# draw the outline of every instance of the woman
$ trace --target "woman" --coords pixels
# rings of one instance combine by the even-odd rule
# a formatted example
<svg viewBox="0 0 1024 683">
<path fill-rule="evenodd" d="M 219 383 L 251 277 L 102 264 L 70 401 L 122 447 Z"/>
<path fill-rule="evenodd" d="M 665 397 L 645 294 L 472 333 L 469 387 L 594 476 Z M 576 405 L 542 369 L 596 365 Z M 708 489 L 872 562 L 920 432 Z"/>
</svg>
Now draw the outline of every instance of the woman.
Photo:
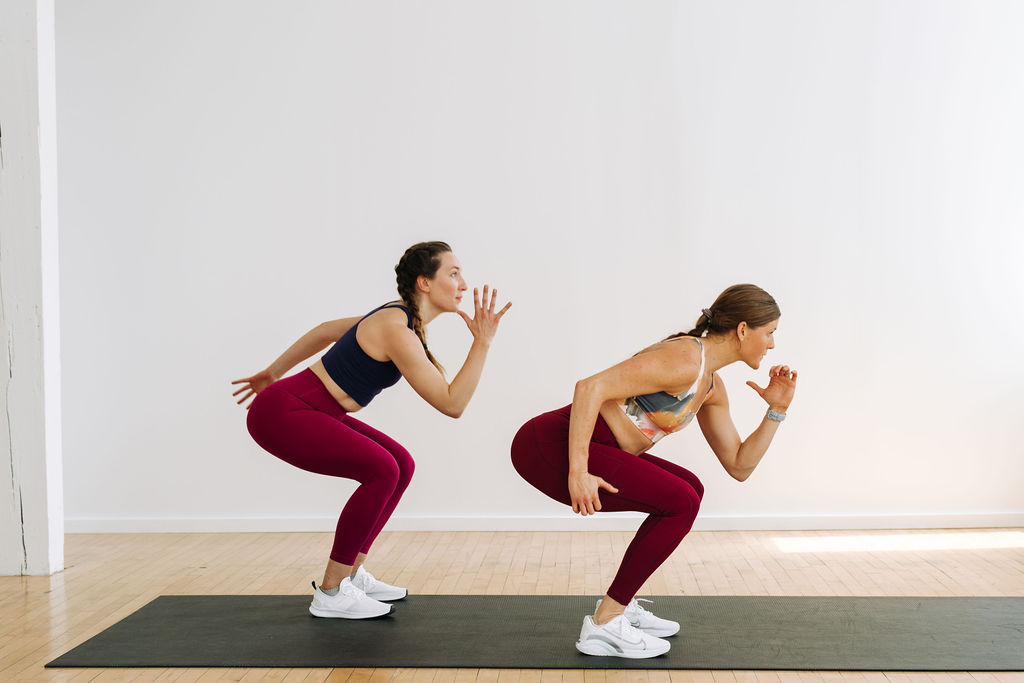
<svg viewBox="0 0 1024 683">
<path fill-rule="evenodd" d="M 286 462 L 312 472 L 357 480 L 360 484 L 340 514 L 330 557 L 320 586 L 315 585 L 310 611 L 315 616 L 359 619 L 382 616 L 393 611 L 388 601 L 405 598 L 407 591 L 375 579 L 363 566 L 373 542 L 395 509 L 413 474 L 414 462 L 408 452 L 393 439 L 350 416 L 403 376 L 420 396 L 446 416 L 460 417 L 477 387 L 490 344 L 510 303 L 495 313 L 497 293 L 484 286 L 482 299 L 474 288 L 475 315 L 472 319 L 458 308 L 466 286 L 458 259 L 444 242 L 424 242 L 408 248 L 395 268 L 400 302 L 387 303 L 364 316 L 325 322 L 304 335 L 264 371 L 232 383 L 242 385 L 235 393 L 240 405 L 256 394 L 249 408 L 247 423 L 250 434 L 261 447 Z M 474 339 L 462 368 L 449 384 L 426 344 L 425 327 L 441 313 L 456 312 L 464 319 Z M 292 367 L 336 341 L 326 354 L 309 368 L 293 376 L 279 379 Z"/>
<path fill-rule="evenodd" d="M 577 649 L 584 654 L 636 658 L 656 657 L 668 651 L 671 645 L 662 638 L 679 632 L 678 623 L 656 617 L 637 603 L 634 597 L 647 578 L 664 562 L 694 524 L 704 488 L 693 472 L 644 452 L 662 437 L 683 428 L 696 415 L 704 436 L 726 471 L 740 482 L 749 477 L 767 449 L 793 397 L 797 373 L 785 365 L 770 368 L 767 388 L 747 382 L 769 405 L 766 416 L 750 436 L 742 442 L 731 419 L 726 391 L 716 371 L 739 360 L 757 370 L 766 352 L 774 347 L 773 335 L 781 313 L 769 293 L 753 285 L 737 285 L 726 289 L 709 309 L 704 309 L 693 330 L 673 335 L 628 359 L 576 384 L 572 405 L 533 418 L 520 429 L 512 443 L 512 461 L 519 474 L 537 489 L 584 516 L 600 511 L 638 511 L 649 513 L 626 552 L 614 580 L 592 616 L 585 616 Z"/>
</svg>

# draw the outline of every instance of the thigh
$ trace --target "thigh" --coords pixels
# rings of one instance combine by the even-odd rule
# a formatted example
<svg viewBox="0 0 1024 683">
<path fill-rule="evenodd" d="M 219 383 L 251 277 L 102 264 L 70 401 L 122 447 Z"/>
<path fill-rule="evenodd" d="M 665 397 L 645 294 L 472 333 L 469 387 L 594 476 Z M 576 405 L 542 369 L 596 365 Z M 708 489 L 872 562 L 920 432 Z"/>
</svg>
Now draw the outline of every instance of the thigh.
<svg viewBox="0 0 1024 683">
<path fill-rule="evenodd" d="M 672 462 L 660 458 L 647 453 L 642 453 L 639 457 L 648 462 L 666 471 L 688 483 L 695 491 L 700 498 L 703 498 L 704 489 L 703 484 L 695 474 L 688 470 Z"/>
<path fill-rule="evenodd" d="M 688 481 L 652 462 L 608 445 L 591 443 L 588 469 L 590 473 L 600 477 L 619 490 L 616 494 L 603 489 L 599 493 L 603 511 L 638 511 L 650 514 L 674 514 L 678 509 L 682 499 L 699 499 L 698 493 Z"/>
<path fill-rule="evenodd" d="M 695 496 L 693 488 L 685 480 L 654 464 L 609 444 L 593 442 L 589 444 L 588 471 L 606 481 L 619 490 L 617 494 L 601 489 L 599 493 L 603 511 L 638 511 L 650 514 L 665 514 L 678 506 L 678 498 Z M 566 416 L 548 413 L 526 423 L 516 436 L 512 446 L 512 458 L 515 468 L 526 481 L 550 497 L 566 505 L 572 505 L 568 490 L 568 440 Z"/>
<path fill-rule="evenodd" d="M 361 482 L 396 469 L 395 459 L 385 447 L 346 424 L 342 419 L 309 407 L 296 406 L 291 409 L 260 418 L 264 423 L 259 430 L 257 441 L 264 449 L 286 462 L 302 469 L 316 473 L 353 479 Z"/>
<path fill-rule="evenodd" d="M 350 415 L 346 415 L 343 420 L 344 424 L 352 429 L 356 432 L 375 442 L 394 456 L 396 460 L 403 464 L 407 461 L 411 464 L 412 460 L 411 456 L 407 450 L 399 443 L 391 437 L 363 422 L 354 418 Z"/>
</svg>

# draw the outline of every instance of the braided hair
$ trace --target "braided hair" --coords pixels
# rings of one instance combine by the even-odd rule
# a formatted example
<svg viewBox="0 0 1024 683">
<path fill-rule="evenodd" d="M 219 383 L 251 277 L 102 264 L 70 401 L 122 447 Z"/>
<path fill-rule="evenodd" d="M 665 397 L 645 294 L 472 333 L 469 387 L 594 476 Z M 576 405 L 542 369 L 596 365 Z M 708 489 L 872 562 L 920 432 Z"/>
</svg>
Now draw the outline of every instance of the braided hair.
<svg viewBox="0 0 1024 683">
<path fill-rule="evenodd" d="M 725 289 L 710 307 L 703 309 L 693 329 L 688 332 L 680 332 L 669 336 L 666 340 L 684 336 L 702 337 L 707 335 L 724 333 L 735 329 L 742 321 L 755 328 L 778 319 L 781 315 L 780 309 L 773 297 L 764 290 L 752 284 L 738 284 Z"/>
<path fill-rule="evenodd" d="M 424 326 L 418 307 L 416 295 L 418 278 L 422 276 L 432 280 L 441 265 L 440 255 L 453 250 L 446 242 L 437 241 L 416 243 L 407 249 L 395 267 L 398 294 L 412 315 L 413 330 L 422 344 L 428 360 L 443 374 L 445 370 L 428 349 Z"/>
</svg>

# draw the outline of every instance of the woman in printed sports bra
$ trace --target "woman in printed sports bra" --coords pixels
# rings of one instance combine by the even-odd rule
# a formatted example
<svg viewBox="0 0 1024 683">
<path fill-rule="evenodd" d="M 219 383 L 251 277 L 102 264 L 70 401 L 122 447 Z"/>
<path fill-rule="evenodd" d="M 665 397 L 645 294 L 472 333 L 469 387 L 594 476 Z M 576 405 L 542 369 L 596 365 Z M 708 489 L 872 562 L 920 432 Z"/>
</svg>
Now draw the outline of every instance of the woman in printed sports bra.
<svg viewBox="0 0 1024 683">
<path fill-rule="evenodd" d="M 496 313 L 497 292 L 484 285 L 482 295 L 474 288 L 474 318 L 457 308 L 467 287 L 458 260 L 444 242 L 424 242 L 408 248 L 395 268 L 400 302 L 385 303 L 364 316 L 325 322 L 304 335 L 262 372 L 232 383 L 243 385 L 234 393 L 240 405 L 255 395 L 248 412 L 247 424 L 250 434 L 261 447 L 286 462 L 311 472 L 352 479 L 360 483 L 340 514 L 330 557 L 320 586 L 315 585 L 310 611 L 314 616 L 362 619 L 391 613 L 390 601 L 405 598 L 407 591 L 375 579 L 363 566 L 371 545 L 395 509 L 413 474 L 414 463 L 408 452 L 393 439 L 350 416 L 404 376 L 416 392 L 441 413 L 457 418 L 463 413 L 478 384 L 491 342 L 509 303 Z M 463 318 L 474 339 L 461 370 L 450 383 L 426 345 L 424 326 L 444 312 L 456 312 Z M 310 369 L 280 380 L 292 367 L 336 342 Z"/>
<path fill-rule="evenodd" d="M 707 442 L 725 470 L 739 482 L 749 477 L 767 450 L 794 395 L 797 373 L 784 364 L 770 368 L 766 388 L 748 380 L 747 384 L 767 403 L 767 414 L 752 433 L 742 441 L 730 417 L 727 393 L 715 372 L 739 360 L 756 370 L 773 343 L 780 312 L 775 300 L 761 288 L 747 284 L 728 287 L 709 309 L 703 309 L 694 329 L 670 337 L 601 372 L 577 382 L 572 404 L 531 419 L 519 430 L 512 443 L 512 463 L 524 479 L 545 494 L 585 516 L 600 511 L 641 511 L 649 514 L 628 547 L 614 579 L 592 616 L 585 616 L 576 650 L 590 655 L 644 658 L 665 654 L 671 646 L 665 638 L 679 631 L 679 623 L 654 616 L 636 602 L 635 595 L 647 579 L 667 558 L 691 529 L 703 495 L 703 485 L 691 471 L 645 452 L 656 442 L 690 423 L 695 415 Z"/>
</svg>

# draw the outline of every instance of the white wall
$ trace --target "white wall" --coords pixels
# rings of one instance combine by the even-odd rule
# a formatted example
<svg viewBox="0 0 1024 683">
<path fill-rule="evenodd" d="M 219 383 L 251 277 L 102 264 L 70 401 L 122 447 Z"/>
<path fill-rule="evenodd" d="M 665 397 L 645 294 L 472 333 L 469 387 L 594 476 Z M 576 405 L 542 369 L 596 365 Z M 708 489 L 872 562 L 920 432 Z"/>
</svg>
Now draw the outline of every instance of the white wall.
<svg viewBox="0 0 1024 683">
<path fill-rule="evenodd" d="M 470 410 L 457 422 L 435 413 L 403 384 L 382 394 L 359 416 L 407 445 L 419 467 L 391 528 L 556 528 L 566 512 L 518 479 L 507 458 L 511 437 L 526 418 L 569 402 L 573 382 L 692 322 L 723 287 L 755 281 L 775 294 L 784 312 L 771 362 L 788 362 L 802 373 L 792 412 L 758 471 L 743 485 L 728 479 L 695 428 L 660 443 L 654 452 L 690 467 L 707 483 L 702 528 L 991 525 L 1024 523 L 1024 460 L 1019 438 L 1024 236 L 1024 46 L 1018 38 L 1024 6 L 1016 2 L 596 2 L 592 0 L 385 2 L 58 2 L 58 85 L 61 185 L 66 506 L 69 530 L 329 529 L 353 485 L 293 470 L 252 443 L 227 382 L 262 368 L 305 330 L 325 319 L 357 314 L 393 297 L 393 265 L 406 245 L 425 238 L 453 243 L 472 284 L 493 283 L 513 302 Z M 754 429 L 765 407 L 743 382 L 766 374 L 732 366 L 723 372 L 741 433 Z M 461 322 L 452 315 L 430 326 L 431 349 L 454 372 L 470 342 Z M 573 529 L 635 523 L 607 518 L 566 523 Z"/>
</svg>

